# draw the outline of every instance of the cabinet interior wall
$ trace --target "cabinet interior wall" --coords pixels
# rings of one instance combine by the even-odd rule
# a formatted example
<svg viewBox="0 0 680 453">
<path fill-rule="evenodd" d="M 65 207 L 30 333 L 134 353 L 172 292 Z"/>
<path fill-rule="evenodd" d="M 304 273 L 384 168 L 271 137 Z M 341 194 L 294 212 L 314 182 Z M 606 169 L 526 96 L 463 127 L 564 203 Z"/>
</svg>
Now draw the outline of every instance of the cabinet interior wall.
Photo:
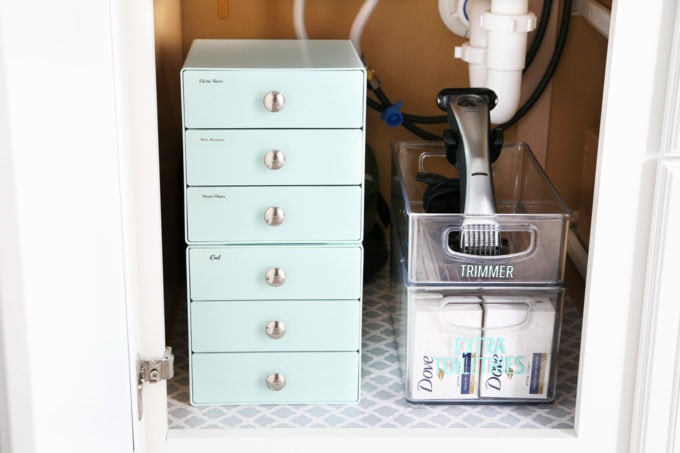
<svg viewBox="0 0 680 453">
<path fill-rule="evenodd" d="M 175 305 L 184 303 L 184 254 L 182 192 L 182 149 L 179 71 L 191 43 L 195 38 L 234 38 L 285 39 L 296 38 L 293 23 L 293 0 L 251 0 L 247 2 L 216 0 L 201 2 L 174 0 L 154 0 L 157 82 L 165 283 L 168 335 L 173 331 Z M 580 216 L 578 212 L 588 210 L 592 201 L 592 171 L 597 152 L 584 152 L 586 141 L 596 135 L 599 125 L 607 45 L 607 41 L 580 17 L 573 15 L 564 53 L 552 82 L 533 111 L 506 133 L 506 140 L 527 141 L 570 207 L 576 213 L 575 220 L 589 223 L 589 216 Z M 435 2 L 385 2 L 379 2 L 365 28 L 361 44 L 363 56 L 367 64 L 376 71 L 383 89 L 393 102 L 403 101 L 405 111 L 425 115 L 440 114 L 435 101 L 437 92 L 444 87 L 468 86 L 467 64 L 453 58 L 454 47 L 466 41 L 448 30 L 441 21 Z M 306 3 L 306 30 L 311 39 L 347 39 L 353 20 L 364 0 L 317 0 Z M 379 112 L 367 109 L 367 143 L 375 150 L 381 177 L 381 192 L 389 200 L 390 145 L 393 141 L 418 139 L 404 128 L 389 128 L 379 117 Z M 527 74 L 523 93 L 526 98 L 550 57 L 558 25 L 560 2 L 554 2 L 551 23 L 541 50 Z M 568 285 L 577 288 L 583 284 L 577 273 L 568 273 Z M 532 0 L 529 7 L 539 15 L 543 2 Z M 433 133 L 441 134 L 444 125 L 424 126 Z M 580 242 L 587 244 L 588 229 L 581 226 Z"/>
</svg>

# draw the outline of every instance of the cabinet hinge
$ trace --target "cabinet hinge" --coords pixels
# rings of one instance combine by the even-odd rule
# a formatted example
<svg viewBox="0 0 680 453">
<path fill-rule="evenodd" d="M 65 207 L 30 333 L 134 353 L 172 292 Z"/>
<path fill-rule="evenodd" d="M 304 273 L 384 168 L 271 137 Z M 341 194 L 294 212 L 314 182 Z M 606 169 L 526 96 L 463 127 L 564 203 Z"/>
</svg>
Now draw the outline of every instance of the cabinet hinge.
<svg viewBox="0 0 680 453">
<path fill-rule="evenodd" d="M 161 358 L 147 359 L 138 358 L 137 363 L 137 374 L 138 380 L 137 384 L 138 394 L 138 417 L 141 421 L 143 414 L 143 386 L 144 382 L 155 383 L 165 380 L 171 379 L 174 375 L 174 357 L 171 347 L 166 346 L 164 354 Z"/>
</svg>

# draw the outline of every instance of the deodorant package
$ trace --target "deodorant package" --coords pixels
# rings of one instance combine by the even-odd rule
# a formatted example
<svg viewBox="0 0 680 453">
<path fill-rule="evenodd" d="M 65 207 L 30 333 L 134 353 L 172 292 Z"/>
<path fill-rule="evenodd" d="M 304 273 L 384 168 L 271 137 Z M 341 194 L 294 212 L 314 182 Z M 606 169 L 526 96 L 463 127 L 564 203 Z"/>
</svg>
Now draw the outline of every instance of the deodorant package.
<svg viewBox="0 0 680 453">
<path fill-rule="evenodd" d="M 480 379 L 480 396 L 486 398 L 541 399 L 545 400 L 548 396 L 553 355 L 556 315 L 555 308 L 546 297 L 520 298 L 516 297 L 506 298 L 484 297 L 483 311 L 484 327 Z"/>
<path fill-rule="evenodd" d="M 477 297 L 444 297 L 440 295 L 425 294 L 414 299 L 411 343 L 409 347 L 412 365 L 407 378 L 408 390 L 412 400 L 443 401 L 461 399 L 475 399 L 479 397 L 478 388 L 480 351 L 479 347 L 482 331 L 482 314 L 481 299 Z"/>
<path fill-rule="evenodd" d="M 398 304 L 395 318 L 395 330 L 405 386 L 405 399 L 413 403 L 457 403 L 461 404 L 528 403 L 546 403 L 555 400 L 557 365 L 564 288 L 497 288 L 487 289 L 439 288 L 436 292 L 414 288 L 407 288 Z"/>
</svg>

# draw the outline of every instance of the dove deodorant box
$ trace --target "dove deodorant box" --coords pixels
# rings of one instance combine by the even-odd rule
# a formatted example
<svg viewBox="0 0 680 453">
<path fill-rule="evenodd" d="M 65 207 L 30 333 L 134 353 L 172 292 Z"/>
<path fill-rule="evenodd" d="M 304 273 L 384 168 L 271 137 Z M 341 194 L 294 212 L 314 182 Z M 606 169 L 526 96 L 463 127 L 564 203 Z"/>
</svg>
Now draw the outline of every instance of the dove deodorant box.
<svg viewBox="0 0 680 453">
<path fill-rule="evenodd" d="M 483 307 L 483 339 L 481 353 L 479 393 L 481 397 L 529 399 L 545 399 L 549 388 L 556 314 L 553 304 L 546 298 L 495 298 L 485 297 Z"/>
<path fill-rule="evenodd" d="M 409 370 L 407 385 L 407 399 L 414 401 L 448 401 L 477 399 L 479 395 L 479 362 L 481 341 L 482 311 L 479 297 L 442 297 L 438 299 L 417 298 L 411 320 Z"/>
</svg>

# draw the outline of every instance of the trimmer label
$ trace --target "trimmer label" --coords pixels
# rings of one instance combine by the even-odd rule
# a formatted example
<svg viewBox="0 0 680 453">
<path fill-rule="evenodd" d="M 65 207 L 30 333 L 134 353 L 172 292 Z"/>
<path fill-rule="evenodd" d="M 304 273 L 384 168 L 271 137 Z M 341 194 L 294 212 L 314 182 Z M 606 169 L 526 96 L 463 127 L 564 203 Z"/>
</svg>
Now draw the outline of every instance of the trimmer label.
<svg viewBox="0 0 680 453">
<path fill-rule="evenodd" d="M 460 264 L 460 270 L 461 278 L 485 278 L 510 279 L 514 278 L 514 266 L 510 265 L 482 265 Z"/>
</svg>

